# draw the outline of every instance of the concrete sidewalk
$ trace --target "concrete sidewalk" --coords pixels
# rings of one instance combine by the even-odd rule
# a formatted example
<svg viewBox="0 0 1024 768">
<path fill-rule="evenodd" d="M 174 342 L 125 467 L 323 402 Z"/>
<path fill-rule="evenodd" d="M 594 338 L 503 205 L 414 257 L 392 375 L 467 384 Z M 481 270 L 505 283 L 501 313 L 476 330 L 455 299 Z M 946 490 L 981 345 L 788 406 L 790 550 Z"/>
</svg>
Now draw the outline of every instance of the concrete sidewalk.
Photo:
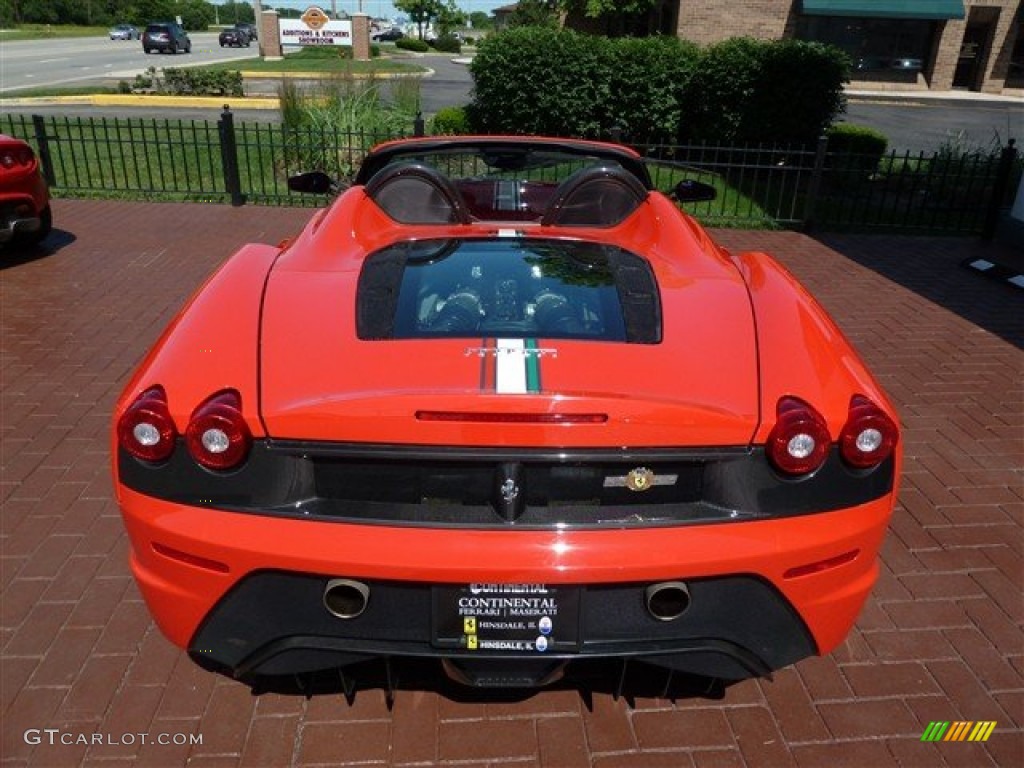
<svg viewBox="0 0 1024 768">
<path fill-rule="evenodd" d="M 810 237 L 788 232 L 719 231 L 726 247 L 772 250 L 824 303 L 893 396 L 903 420 L 906 457 L 899 506 L 884 546 L 881 580 L 846 644 L 829 657 L 807 660 L 768 679 L 732 685 L 721 698 L 637 696 L 634 702 L 570 690 L 542 691 L 521 700 L 477 695 L 453 696 L 431 688 L 400 689 L 390 711 L 380 689 L 359 692 L 351 706 L 339 695 L 252 694 L 248 688 L 200 670 L 156 630 L 127 570 L 128 545 L 108 478 L 110 411 L 127 375 L 188 295 L 214 267 L 247 239 L 278 243 L 308 221 L 310 210 L 208 205 L 55 200 L 55 232 L 44 251 L 0 263 L 0 453 L 2 601 L 0 607 L 2 766 L 189 766 L 195 768 L 250 766 L 530 766 L 608 768 L 739 766 L 1008 766 L 1024 764 L 1024 534 L 1024 302 L 1020 291 L 961 268 L 963 259 L 993 255 L 975 240 L 849 236 Z M 933 721 L 995 721 L 995 730 L 986 742 L 922 742 L 922 734 Z"/>
</svg>

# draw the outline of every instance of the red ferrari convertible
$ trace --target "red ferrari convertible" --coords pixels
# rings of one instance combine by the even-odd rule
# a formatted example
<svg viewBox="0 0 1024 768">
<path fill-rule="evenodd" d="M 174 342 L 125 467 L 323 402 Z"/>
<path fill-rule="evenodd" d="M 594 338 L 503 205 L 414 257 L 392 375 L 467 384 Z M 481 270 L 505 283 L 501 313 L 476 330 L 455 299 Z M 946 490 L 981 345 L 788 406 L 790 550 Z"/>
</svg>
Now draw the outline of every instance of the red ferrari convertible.
<svg viewBox="0 0 1024 768">
<path fill-rule="evenodd" d="M 201 665 L 248 681 L 352 666 L 370 659 L 436 658 L 453 679 L 476 686 L 539 686 L 590 660 L 622 660 L 728 681 L 766 674 L 811 655 L 828 653 L 847 636 L 877 576 L 879 550 L 895 500 L 900 466 L 898 419 L 882 391 L 833 322 L 791 275 L 765 253 L 728 253 L 653 183 L 641 157 L 620 145 L 516 136 L 408 139 L 379 146 L 368 155 L 353 183 L 285 246 L 247 245 L 229 259 L 179 314 L 130 381 L 115 410 L 113 472 L 132 547 L 131 567 L 160 629 Z M 292 189 L 327 193 L 331 180 L 317 172 L 292 179 Z M 682 181 L 673 194 L 682 203 L 713 196 L 708 186 Z"/>
<path fill-rule="evenodd" d="M 51 232 L 52 222 L 48 188 L 42 176 L 38 159 L 30 145 L 22 140 L 0 133 L 0 246 L 26 247 L 42 241 Z"/>
</svg>

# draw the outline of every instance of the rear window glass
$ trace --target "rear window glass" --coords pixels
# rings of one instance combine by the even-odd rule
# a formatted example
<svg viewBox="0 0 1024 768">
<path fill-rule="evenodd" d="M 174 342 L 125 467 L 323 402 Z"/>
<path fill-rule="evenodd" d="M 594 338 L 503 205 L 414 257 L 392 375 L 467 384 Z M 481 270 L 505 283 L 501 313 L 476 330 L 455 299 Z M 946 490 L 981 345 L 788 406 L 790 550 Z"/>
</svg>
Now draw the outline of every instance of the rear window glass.
<svg viewBox="0 0 1024 768">
<path fill-rule="evenodd" d="M 637 255 L 615 247 L 587 242 L 518 238 L 435 240 L 398 244 L 371 255 L 362 267 L 357 298 L 357 322 L 360 339 L 535 337 L 649 343 L 660 341 L 661 325 L 660 306 L 652 272 L 647 262 Z"/>
</svg>

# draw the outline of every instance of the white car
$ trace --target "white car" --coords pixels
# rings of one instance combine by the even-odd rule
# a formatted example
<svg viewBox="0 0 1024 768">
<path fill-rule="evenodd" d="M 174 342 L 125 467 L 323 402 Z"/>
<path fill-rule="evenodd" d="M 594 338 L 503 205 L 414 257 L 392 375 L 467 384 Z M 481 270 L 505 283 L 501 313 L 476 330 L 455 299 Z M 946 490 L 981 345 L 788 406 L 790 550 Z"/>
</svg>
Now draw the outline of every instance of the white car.
<svg viewBox="0 0 1024 768">
<path fill-rule="evenodd" d="M 140 33 L 137 27 L 127 24 L 119 24 L 109 29 L 109 36 L 111 40 L 136 40 L 140 39 Z"/>
</svg>

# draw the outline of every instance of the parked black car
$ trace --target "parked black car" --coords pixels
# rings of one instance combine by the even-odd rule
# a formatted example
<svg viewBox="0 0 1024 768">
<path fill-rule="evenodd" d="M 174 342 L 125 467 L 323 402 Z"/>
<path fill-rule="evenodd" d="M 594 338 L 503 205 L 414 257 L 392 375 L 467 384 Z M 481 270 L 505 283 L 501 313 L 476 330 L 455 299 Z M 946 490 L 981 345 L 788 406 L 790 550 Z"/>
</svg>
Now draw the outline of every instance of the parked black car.
<svg viewBox="0 0 1024 768">
<path fill-rule="evenodd" d="M 142 39 L 144 51 L 148 54 L 154 51 L 169 52 L 175 55 L 180 49 L 187 53 L 191 53 L 191 41 L 183 28 L 175 22 L 150 23 L 143 34 Z"/>
<path fill-rule="evenodd" d="M 404 37 L 404 33 L 397 27 L 392 27 L 388 29 L 371 35 L 371 39 L 376 42 L 383 41 L 395 41 Z"/>
<path fill-rule="evenodd" d="M 222 30 L 219 35 L 219 43 L 220 47 L 232 46 L 243 47 L 241 46 L 249 47 L 251 44 L 251 38 L 245 31 L 236 27 Z"/>
</svg>

